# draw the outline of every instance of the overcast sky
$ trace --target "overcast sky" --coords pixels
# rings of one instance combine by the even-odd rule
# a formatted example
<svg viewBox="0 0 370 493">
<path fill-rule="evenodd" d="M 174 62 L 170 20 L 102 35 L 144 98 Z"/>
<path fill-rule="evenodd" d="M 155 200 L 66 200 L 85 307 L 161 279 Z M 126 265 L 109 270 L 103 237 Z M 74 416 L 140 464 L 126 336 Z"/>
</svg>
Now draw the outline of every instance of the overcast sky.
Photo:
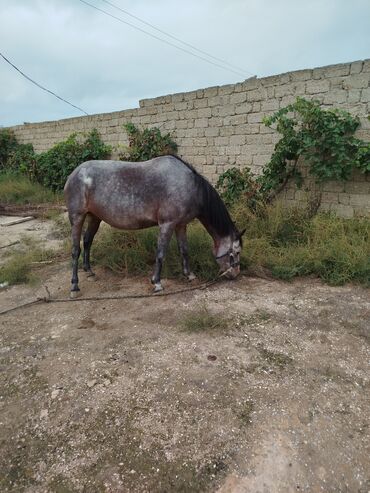
<svg viewBox="0 0 370 493">
<path fill-rule="evenodd" d="M 153 38 L 90 7 L 78 0 L 0 0 L 0 52 L 32 79 L 91 114 L 138 107 L 139 100 L 152 97 L 242 81 L 252 75 L 260 77 L 288 71 L 370 58 L 370 0 L 135 0 L 109 0 L 114 4 L 166 32 L 238 68 L 236 73 L 208 63 Z M 0 58 L 0 122 L 2 126 L 78 116 L 82 113 L 36 87 Z M 152 34 L 189 51 L 193 50 L 128 16 L 101 0 L 85 0 L 90 3 Z M 216 64 L 223 64 L 213 59 L 209 59 Z M 196 52 L 198 56 L 208 58 L 202 54 Z"/>
</svg>

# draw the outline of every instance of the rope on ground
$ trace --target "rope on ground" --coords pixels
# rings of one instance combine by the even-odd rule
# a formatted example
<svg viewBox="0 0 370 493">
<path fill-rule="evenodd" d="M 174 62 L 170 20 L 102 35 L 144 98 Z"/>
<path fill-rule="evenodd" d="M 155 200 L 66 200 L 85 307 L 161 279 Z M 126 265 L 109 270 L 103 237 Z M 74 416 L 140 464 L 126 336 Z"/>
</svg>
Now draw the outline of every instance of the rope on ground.
<svg viewBox="0 0 370 493">
<path fill-rule="evenodd" d="M 203 290 L 219 282 L 227 272 L 227 271 L 213 279 L 200 285 L 176 290 L 172 291 L 155 293 L 145 294 L 110 295 L 108 296 L 91 297 L 71 298 L 52 298 L 49 290 L 47 286 L 43 286 L 47 292 L 47 296 L 43 297 L 38 297 L 34 300 L 13 307 L 0 312 L 0 315 L 4 315 L 13 311 L 36 304 L 47 303 L 62 303 L 71 302 L 94 301 L 101 301 L 118 300 L 131 299 L 154 298 L 159 298 L 179 294 L 186 292 L 198 290 Z"/>
</svg>

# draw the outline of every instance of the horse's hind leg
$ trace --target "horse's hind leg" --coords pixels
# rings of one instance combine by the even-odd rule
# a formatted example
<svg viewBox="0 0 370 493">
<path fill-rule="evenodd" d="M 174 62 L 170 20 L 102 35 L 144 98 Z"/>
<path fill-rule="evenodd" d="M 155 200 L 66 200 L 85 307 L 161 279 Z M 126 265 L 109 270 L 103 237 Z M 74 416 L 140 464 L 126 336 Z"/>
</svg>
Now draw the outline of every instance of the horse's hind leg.
<svg viewBox="0 0 370 493">
<path fill-rule="evenodd" d="M 183 273 L 186 278 L 190 281 L 195 279 L 197 277 L 190 270 L 189 263 L 189 259 L 187 239 L 186 232 L 186 225 L 180 225 L 176 227 L 176 234 L 177 242 L 182 261 Z"/>
<path fill-rule="evenodd" d="M 72 228 L 72 275 L 71 284 L 72 282 L 70 297 L 76 297 L 79 290 L 78 283 L 78 262 L 81 250 L 80 245 L 81 233 L 84 220 L 86 214 L 75 214 L 69 216 Z"/>
<path fill-rule="evenodd" d="M 90 261 L 90 252 L 92 243 L 95 235 L 98 230 L 101 220 L 97 217 L 89 213 L 87 216 L 88 223 L 87 228 L 84 234 L 83 243 L 84 248 L 83 255 L 83 267 L 89 278 L 94 279 L 95 275 L 91 268 Z"/>
<path fill-rule="evenodd" d="M 157 292 L 163 290 L 160 278 L 162 266 L 165 254 L 172 235 L 174 229 L 174 225 L 170 223 L 160 224 L 160 230 L 158 240 L 158 244 L 156 258 L 156 262 L 152 279 L 152 284 L 154 284 L 154 291 Z"/>
</svg>

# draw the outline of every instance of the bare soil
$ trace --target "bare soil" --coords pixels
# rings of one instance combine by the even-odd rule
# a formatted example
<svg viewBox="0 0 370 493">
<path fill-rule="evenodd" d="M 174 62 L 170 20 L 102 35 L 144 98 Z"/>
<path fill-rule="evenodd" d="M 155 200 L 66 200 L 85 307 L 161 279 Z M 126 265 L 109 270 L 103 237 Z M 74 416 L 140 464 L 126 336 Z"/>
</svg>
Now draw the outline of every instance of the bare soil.
<svg viewBox="0 0 370 493">
<path fill-rule="evenodd" d="M 291 283 L 241 276 L 234 282 L 223 281 L 204 291 L 193 291 L 171 296 L 124 300 L 37 304 L 0 316 L 0 442 L 0 492 L 207 492 L 230 493 L 350 492 L 363 493 L 370 491 L 369 388 L 369 368 L 370 302 L 369 291 L 357 286 L 330 287 L 314 279 L 300 279 Z M 0 291 L 0 311 L 45 294 L 45 284 L 54 298 L 67 297 L 70 279 L 69 264 L 58 262 L 41 270 L 42 283 L 39 287 L 17 286 Z M 81 273 L 81 288 L 84 296 L 149 293 L 151 288 L 146 278 L 127 279 L 98 269 L 97 282 L 88 282 Z M 182 323 L 187 314 L 204 309 L 228 321 L 220 326 L 201 331 L 185 331 Z M 166 291 L 185 286 L 183 281 L 164 280 Z"/>
</svg>

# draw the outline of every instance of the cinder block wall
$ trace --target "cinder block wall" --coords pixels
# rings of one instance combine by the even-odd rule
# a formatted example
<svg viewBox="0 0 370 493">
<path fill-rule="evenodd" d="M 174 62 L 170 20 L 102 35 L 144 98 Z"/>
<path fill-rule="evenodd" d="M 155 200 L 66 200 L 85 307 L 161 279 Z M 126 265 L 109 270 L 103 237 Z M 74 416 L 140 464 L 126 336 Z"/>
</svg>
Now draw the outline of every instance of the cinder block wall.
<svg viewBox="0 0 370 493">
<path fill-rule="evenodd" d="M 140 108 L 40 123 L 30 123 L 12 127 L 19 141 L 24 143 L 31 142 L 37 152 L 44 151 L 74 132 L 82 132 L 97 128 L 106 142 L 116 147 L 127 142 L 127 137 L 122 127 L 125 122 L 131 122 L 139 126 L 159 126 L 162 131 L 170 131 L 179 146 L 179 155 L 190 162 L 212 182 L 216 181 L 218 175 L 233 166 L 249 166 L 257 175 L 268 161 L 279 138 L 278 134 L 262 124 L 263 117 L 270 114 L 292 102 L 299 96 L 318 99 L 324 107 L 336 107 L 344 109 L 361 118 L 361 126 L 357 136 L 370 141 L 370 123 L 366 118 L 370 111 L 370 58 L 368 60 L 291 72 L 270 77 L 249 79 L 241 83 L 164 96 L 140 101 Z M 370 178 L 356 173 L 352 180 L 344 184 L 335 182 L 324 184 L 321 209 L 331 209 L 344 216 L 350 217 L 357 213 L 370 214 Z M 292 183 L 281 196 L 291 205 L 306 200 L 307 190 L 297 190 Z M 308 180 L 305 186 L 314 187 Z"/>
</svg>

